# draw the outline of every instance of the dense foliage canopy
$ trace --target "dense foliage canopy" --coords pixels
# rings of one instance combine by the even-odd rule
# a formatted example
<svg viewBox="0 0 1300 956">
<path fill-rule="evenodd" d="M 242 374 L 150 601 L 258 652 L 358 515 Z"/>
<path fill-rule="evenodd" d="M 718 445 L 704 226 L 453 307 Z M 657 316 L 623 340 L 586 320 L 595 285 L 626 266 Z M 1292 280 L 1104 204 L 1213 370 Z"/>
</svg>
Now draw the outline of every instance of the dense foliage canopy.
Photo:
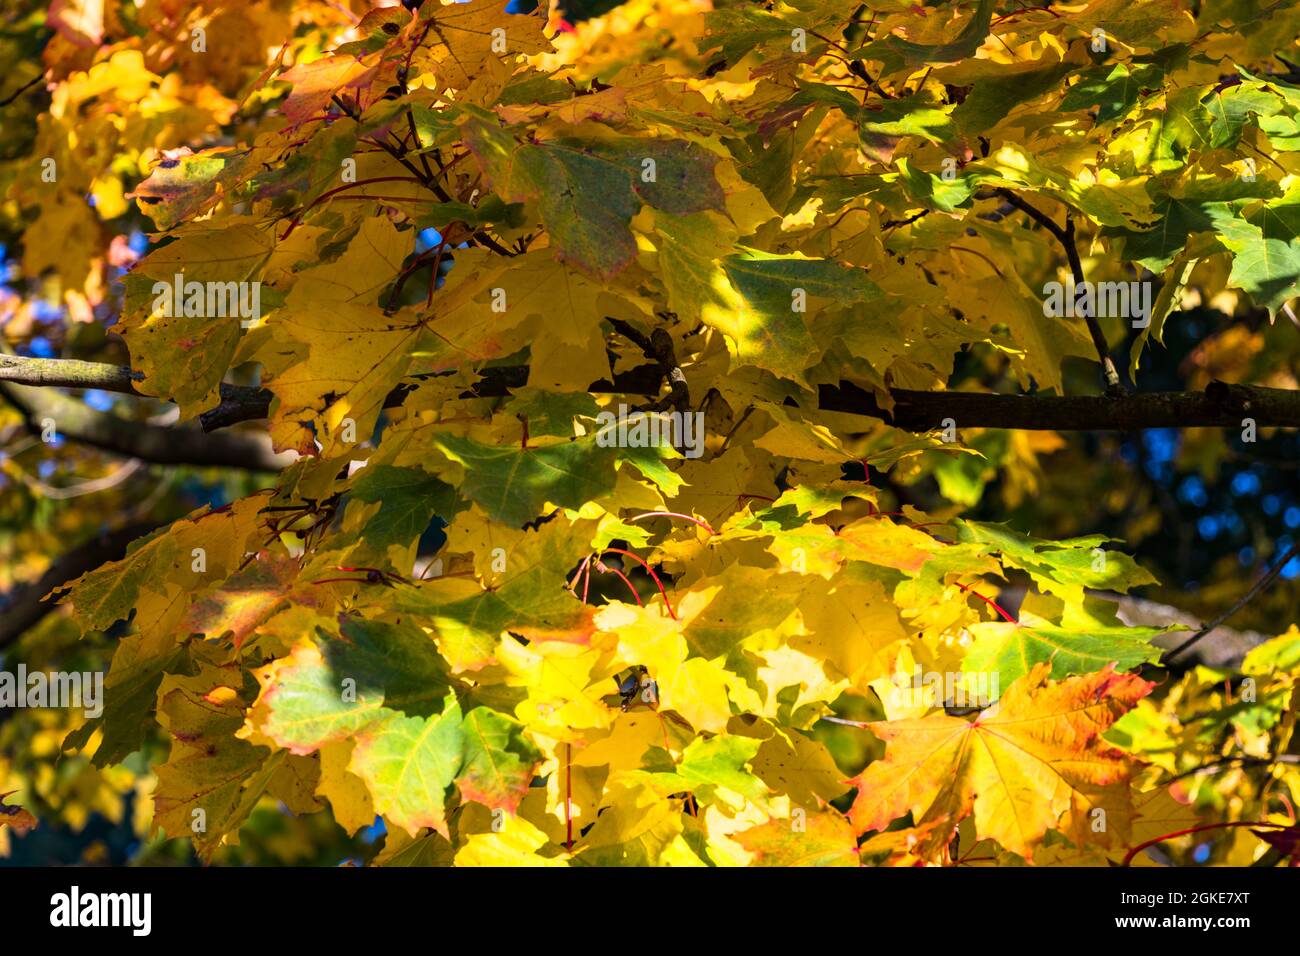
<svg viewBox="0 0 1300 956">
<path fill-rule="evenodd" d="M 667 0 L 368 4 L 319 0 L 61 0 L 13 3 L 0 28 L 0 237 L 9 271 L 0 301 L 0 540 L 4 670 L 106 671 L 103 708 L 0 710 L 0 792 L 15 791 L 0 854 L 39 821 L 79 829 L 103 819 L 121 824 L 84 852 L 109 858 L 445 865 L 1102 865 L 1135 862 L 1273 864 L 1296 859 L 1300 771 L 1294 496 L 1300 334 L 1300 7 L 1270 0 L 929 0 Z M 1133 588 L 1209 620 L 1230 609 L 1258 634 L 1230 647 L 1124 613 Z M 1218 544 L 1175 471 L 1231 489 Z"/>
</svg>

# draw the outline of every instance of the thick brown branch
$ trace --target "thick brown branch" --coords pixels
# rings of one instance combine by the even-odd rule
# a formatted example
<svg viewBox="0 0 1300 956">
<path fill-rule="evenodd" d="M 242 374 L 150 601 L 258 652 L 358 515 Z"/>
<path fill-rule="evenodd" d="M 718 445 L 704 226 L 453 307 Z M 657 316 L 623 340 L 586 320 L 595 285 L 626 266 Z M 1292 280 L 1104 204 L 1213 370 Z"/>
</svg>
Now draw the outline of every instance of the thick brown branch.
<svg viewBox="0 0 1300 956">
<path fill-rule="evenodd" d="M 819 386 L 819 408 L 876 418 L 914 433 L 943 428 L 949 418 L 957 428 L 984 427 L 1016 430 L 1123 431 L 1155 428 L 1242 427 L 1244 419 L 1252 419 L 1257 427 L 1300 427 L 1300 391 L 1230 384 L 1215 381 L 1202 392 L 1159 392 L 1114 396 L 1013 395 L 951 391 L 892 390 L 893 408 L 888 410 L 871 391 L 849 382 Z M 0 365 L 0 381 L 97 388 L 133 393 L 129 368 L 61 360 L 12 359 Z M 222 403 L 200 416 L 205 432 L 242 422 L 267 417 L 272 397 L 268 389 L 222 384 Z M 659 392 L 664 370 L 657 361 L 617 375 L 615 380 L 591 383 L 589 391 L 653 396 Z M 526 366 L 503 366 L 483 370 L 481 382 L 461 397 L 499 397 L 527 382 Z M 397 407 L 418 383 L 395 387 L 386 400 L 386 407 Z M 643 347 L 656 348 L 647 336 L 641 335 Z"/>
<path fill-rule="evenodd" d="M 874 394 L 849 382 L 819 387 L 820 409 L 876 417 L 905 430 L 920 432 L 944 427 L 948 418 L 956 428 L 983 427 L 1022 430 L 1093 431 L 1127 431 L 1153 428 L 1242 427 L 1244 419 L 1252 419 L 1257 426 L 1300 427 L 1300 391 L 1213 382 L 1202 392 L 1160 392 L 1115 396 L 1069 396 L 1013 395 L 948 391 L 932 392 L 892 389 L 893 411 L 880 407 Z"/>
<path fill-rule="evenodd" d="M 91 389 L 147 397 L 136 388 L 134 383 L 142 379 L 143 375 L 126 366 L 67 359 L 50 359 L 13 355 L 0 352 L 0 383 L 8 382 L 17 385 Z M 253 401 L 254 397 L 263 394 L 263 390 L 256 387 L 221 383 L 219 387 L 222 398 L 240 402 Z M 159 401 L 171 401 L 161 397 Z"/>
<path fill-rule="evenodd" d="M 0 395 L 20 410 L 29 428 L 39 434 L 44 418 L 53 420 L 56 433 L 70 440 L 156 464 L 182 464 L 273 471 L 286 465 L 291 456 L 275 455 L 265 435 L 236 433 L 210 437 L 192 426 L 167 427 L 123 419 L 108 412 L 100 412 L 58 393 L 41 391 L 34 386 L 92 389 L 140 396 L 134 385 L 141 375 L 124 366 L 75 360 L 36 358 L 0 353 Z M 223 402 L 229 401 L 242 408 L 257 403 L 264 390 L 222 383 L 220 390 Z"/>
<path fill-rule="evenodd" d="M 290 462 L 293 457 L 274 453 L 267 435 L 258 433 L 233 432 L 210 436 L 192 425 L 165 427 L 122 418 L 109 412 L 101 412 L 57 392 L 0 382 L 0 395 L 20 411 L 28 428 L 35 434 L 42 434 L 48 421 L 57 435 L 75 442 L 155 464 L 227 467 L 276 472 Z"/>
<path fill-rule="evenodd" d="M 0 382 L 12 382 L 24 385 L 96 389 L 129 394 L 138 394 L 133 384 L 141 375 L 124 366 L 67 359 L 50 359 L 0 354 Z"/>
<path fill-rule="evenodd" d="M 55 603 L 42 600 L 54 589 L 110 561 L 120 559 L 131 542 L 167 521 L 153 523 L 136 523 L 101 535 L 86 542 L 61 556 L 50 565 L 42 576 L 34 581 L 17 586 L 9 593 L 0 597 L 0 649 L 12 643 L 54 609 Z"/>
<path fill-rule="evenodd" d="M 273 396 L 269 390 L 244 388 L 238 393 L 224 393 L 219 405 L 200 414 L 200 422 L 205 431 L 213 431 L 241 422 L 267 417 Z M 618 374 L 613 381 L 603 380 L 589 384 L 589 392 L 637 395 L 653 395 L 659 392 L 662 374 L 659 364 L 646 364 Z M 505 397 L 511 390 L 525 387 L 529 369 L 525 366 L 499 366 L 481 370 L 481 379 L 473 388 L 460 394 L 460 399 Z M 419 387 L 418 383 L 401 383 L 386 396 L 384 408 L 400 407 L 409 393 Z"/>
</svg>

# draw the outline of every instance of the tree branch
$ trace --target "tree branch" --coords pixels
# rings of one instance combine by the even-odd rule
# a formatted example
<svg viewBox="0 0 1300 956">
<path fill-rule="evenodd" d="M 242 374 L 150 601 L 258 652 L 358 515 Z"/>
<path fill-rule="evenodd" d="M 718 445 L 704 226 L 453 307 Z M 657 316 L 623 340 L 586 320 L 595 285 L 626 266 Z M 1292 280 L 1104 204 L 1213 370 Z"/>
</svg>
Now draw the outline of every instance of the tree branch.
<svg viewBox="0 0 1300 956">
<path fill-rule="evenodd" d="M 57 558 L 39 579 L 16 587 L 8 595 L 0 595 L 0 650 L 12 643 L 57 606 L 42 599 L 54 589 L 110 561 L 120 559 L 131 542 L 170 521 L 137 523 L 99 535 Z"/>
<path fill-rule="evenodd" d="M 951 391 L 890 390 L 893 408 L 886 408 L 873 392 L 849 381 L 819 386 L 819 407 L 823 410 L 854 414 L 879 419 L 904 430 L 919 432 L 942 428 L 948 418 L 959 428 L 982 427 L 1017 430 L 1126 431 L 1154 428 L 1241 427 L 1244 418 L 1252 419 L 1258 427 L 1300 427 L 1300 391 L 1213 382 L 1202 392 L 1159 392 L 1109 396 L 1016 395 Z M 131 369 L 95 363 L 0 356 L 0 382 L 88 387 L 135 394 Z M 221 384 L 222 403 L 199 416 L 204 431 L 211 432 L 240 422 L 266 418 L 273 395 L 265 388 Z M 663 371 L 657 361 L 590 385 L 588 391 L 655 396 L 661 388 Z M 500 366 L 482 370 L 482 380 L 461 398 L 502 396 L 526 383 L 526 366 Z M 388 395 L 384 407 L 398 407 L 419 382 L 401 384 Z M 170 436 L 176 429 L 163 429 Z"/>
<path fill-rule="evenodd" d="M 24 385 L 95 389 L 128 394 L 139 394 L 132 384 L 144 376 L 128 367 L 69 359 L 51 359 L 19 356 L 0 353 L 0 382 L 12 382 Z"/>
<path fill-rule="evenodd" d="M 1243 755 L 1224 758 L 1211 763 L 1182 772 L 1168 778 L 1166 784 L 1191 776 L 1211 773 L 1225 766 L 1272 766 L 1277 763 L 1292 764 L 1300 763 L 1300 755 L 1284 754 L 1274 757 L 1258 757 Z"/>
<path fill-rule="evenodd" d="M 57 434 L 67 439 L 106 451 L 156 464 L 225 467 L 277 472 L 293 460 L 293 455 L 276 454 L 267 435 L 259 433 L 233 432 L 210 436 L 194 426 L 165 427 L 126 419 L 108 412 L 101 412 L 63 394 L 0 381 L 0 395 L 20 411 L 29 430 L 36 434 L 43 433 L 45 420 L 51 421 Z"/>
<path fill-rule="evenodd" d="M 819 386 L 820 409 L 875 417 L 904 430 L 919 432 L 940 428 L 948 418 L 959 428 L 982 427 L 1021 430 L 1092 431 L 1127 431 L 1153 428 L 1242 427 L 1243 418 L 1252 418 L 1257 426 L 1300 427 L 1300 391 L 1213 382 L 1202 392 L 1157 392 L 1115 396 L 1069 396 L 1013 395 L 948 391 L 932 392 L 892 389 L 893 410 L 882 409 L 873 393 L 848 382 Z"/>
<path fill-rule="evenodd" d="M 647 336 L 629 323 L 614 317 L 604 317 L 617 332 L 639 347 L 646 358 L 656 362 L 669 386 L 670 392 L 660 404 L 664 408 L 672 406 L 683 413 L 690 408 L 690 393 L 684 374 L 678 363 L 672 338 L 666 330 L 658 326 L 654 328 L 651 335 Z"/>
<path fill-rule="evenodd" d="M 1167 633 L 1155 637 L 1152 642 L 1166 652 L 1187 636 L 1201 628 L 1205 619 L 1182 609 L 1150 599 L 1116 592 L 1094 591 L 1090 589 L 1087 593 L 1116 604 L 1116 615 L 1121 622 L 1130 626 L 1171 627 Z M 1186 670 L 1198 665 L 1225 670 L 1237 670 L 1251 649 L 1267 641 L 1271 636 L 1252 630 L 1239 630 L 1221 624 L 1209 632 L 1201 642 L 1177 663 L 1178 670 Z"/>
<path fill-rule="evenodd" d="M 267 418 L 273 395 L 269 390 L 244 388 L 237 393 L 223 394 L 223 399 L 219 405 L 200 414 L 200 422 L 204 431 L 210 432 L 239 422 Z M 657 395 L 662 381 L 662 372 L 658 363 L 643 365 L 616 375 L 613 381 L 601 380 L 588 386 L 588 392 L 645 395 Z M 461 399 L 504 397 L 512 390 L 525 387 L 529 369 L 525 366 L 497 366 L 480 370 L 481 379 L 474 387 L 458 395 Z M 388 393 L 383 408 L 400 407 L 408 395 L 420 385 L 416 383 L 402 383 Z M 438 373 L 414 378 L 437 378 Z"/>
<path fill-rule="evenodd" d="M 0 108 L 6 107 L 15 101 L 45 78 L 44 71 L 21 86 L 10 95 L 0 101 Z"/>
<path fill-rule="evenodd" d="M 0 383 L 9 382 L 17 385 L 92 389 L 151 398 L 140 391 L 133 384 L 142 379 L 144 375 L 125 366 L 68 359 L 50 359 L 13 355 L 0 351 Z M 219 383 L 221 398 L 241 403 L 253 402 L 266 391 L 257 387 Z M 159 397 L 158 401 L 171 401 Z"/>
<path fill-rule="evenodd" d="M 1243 418 L 1253 419 L 1257 427 L 1300 427 L 1300 391 L 1230 384 L 1215 381 L 1202 392 L 1160 392 L 1118 396 L 1075 396 L 1013 395 L 951 391 L 891 390 L 892 410 L 882 407 L 875 394 L 851 382 L 819 386 L 819 409 L 876 418 L 896 427 L 916 433 L 943 428 L 949 418 L 958 428 L 983 427 L 1016 430 L 1127 431 L 1155 428 L 1242 427 Z M 272 394 L 250 391 L 229 399 L 200 417 L 206 431 L 266 416 Z M 658 394 L 663 374 L 658 363 L 616 375 L 616 381 L 592 383 L 588 391 L 648 395 Z M 521 365 L 484 370 L 485 379 L 461 398 L 501 396 L 525 383 L 527 369 Z M 384 407 L 399 406 L 413 386 L 405 384 L 389 394 Z"/>
</svg>

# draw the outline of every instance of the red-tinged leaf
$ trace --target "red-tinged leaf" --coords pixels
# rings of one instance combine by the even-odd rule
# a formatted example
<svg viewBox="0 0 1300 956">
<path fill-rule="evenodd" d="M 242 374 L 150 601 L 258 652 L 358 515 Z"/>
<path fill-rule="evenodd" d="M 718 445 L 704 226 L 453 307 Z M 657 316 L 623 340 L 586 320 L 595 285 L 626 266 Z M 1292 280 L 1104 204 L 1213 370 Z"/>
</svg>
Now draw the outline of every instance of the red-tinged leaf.
<svg viewBox="0 0 1300 956">
<path fill-rule="evenodd" d="M 182 623 L 188 633 L 201 633 L 210 638 L 229 638 L 237 648 L 278 612 L 290 607 L 323 608 L 328 602 L 328 593 L 321 589 L 298 583 L 299 563 L 288 557 L 264 553 L 245 569 L 234 574 L 217 589 L 207 592 L 191 604 Z"/>
</svg>

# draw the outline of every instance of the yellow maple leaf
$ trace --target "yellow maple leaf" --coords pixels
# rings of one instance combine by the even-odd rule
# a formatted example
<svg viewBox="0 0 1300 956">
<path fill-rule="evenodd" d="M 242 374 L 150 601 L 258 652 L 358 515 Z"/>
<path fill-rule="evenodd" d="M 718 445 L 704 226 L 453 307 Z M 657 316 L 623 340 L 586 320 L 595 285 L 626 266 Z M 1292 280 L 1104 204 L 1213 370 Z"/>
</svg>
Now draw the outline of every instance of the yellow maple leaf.
<svg viewBox="0 0 1300 956">
<path fill-rule="evenodd" d="M 859 832 L 881 829 L 910 811 L 919 826 L 936 819 L 960 820 L 973 812 L 978 837 L 992 839 L 1028 860 L 1048 829 L 1060 829 L 1077 843 L 1087 841 L 1110 845 L 1116 835 L 1126 840 L 1131 820 L 1130 776 L 1133 760 L 1103 743 L 1100 735 L 1155 686 L 1148 681 L 1109 669 L 1059 682 L 1049 682 L 1050 665 L 1040 664 L 1009 687 L 997 705 L 971 721 L 944 715 L 872 724 L 869 729 L 888 744 L 884 758 L 869 765 L 854 781 L 860 791 L 849 814 Z M 924 849 L 929 854 L 941 849 L 951 834 L 940 830 Z M 1104 811 L 1105 828 L 1093 830 L 1097 810 Z"/>
</svg>

